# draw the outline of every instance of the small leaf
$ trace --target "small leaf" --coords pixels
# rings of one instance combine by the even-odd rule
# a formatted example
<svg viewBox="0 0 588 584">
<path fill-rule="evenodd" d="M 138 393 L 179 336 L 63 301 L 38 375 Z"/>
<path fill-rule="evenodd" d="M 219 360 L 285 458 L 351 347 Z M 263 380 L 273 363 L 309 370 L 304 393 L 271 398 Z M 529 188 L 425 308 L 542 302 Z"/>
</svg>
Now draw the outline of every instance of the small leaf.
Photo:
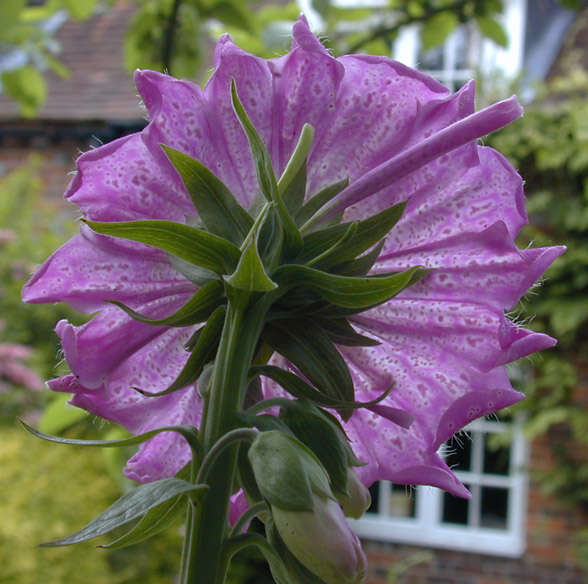
<svg viewBox="0 0 588 584">
<path fill-rule="evenodd" d="M 342 318 L 336 319 L 326 319 L 316 319 L 316 321 L 327 334 L 334 344 L 348 346 L 378 346 L 380 342 L 364 335 L 358 334 L 350 324 L 347 319 Z"/>
<path fill-rule="evenodd" d="M 228 188 L 216 175 L 200 162 L 184 153 L 164 145 L 161 145 L 171 162 L 180 175 L 189 194 L 207 230 L 228 240 L 237 245 L 241 244 L 253 224 L 253 220 L 247 212 L 238 202 Z"/>
<path fill-rule="evenodd" d="M 403 290 L 423 277 L 428 271 L 418 266 L 391 275 L 355 277 L 341 276 L 327 273 L 304 266 L 290 264 L 279 267 L 273 274 L 273 279 L 280 285 L 292 284 L 306 288 L 316 293 L 325 300 L 340 307 L 355 309 L 362 308 L 366 309 L 383 303 L 395 296 Z"/>
<path fill-rule="evenodd" d="M 345 361 L 324 331 L 310 320 L 306 319 L 297 320 L 274 321 L 267 324 L 263 334 L 263 339 L 275 350 L 282 355 L 301 371 L 303 375 L 323 393 L 330 397 L 350 402 L 354 400 L 354 391 L 352 379 Z"/>
<path fill-rule="evenodd" d="M 225 282 L 232 288 L 246 292 L 268 292 L 277 288 L 277 284 L 271 280 L 266 271 L 258 251 L 258 235 L 270 208 L 266 207 L 267 211 L 259 215 L 255 223 L 243 245 L 244 247 L 237 267 L 234 273 L 229 276 L 224 277 Z"/>
<path fill-rule="evenodd" d="M 37 430 L 22 420 L 19 421 L 27 431 L 39 438 L 55 443 L 79 446 L 92 447 L 121 447 L 138 445 L 163 432 L 167 432 L 171 431 L 180 434 L 190 445 L 193 449 L 198 449 L 198 431 L 194 426 L 186 425 L 166 426 L 127 438 L 115 440 L 95 440 L 73 439 L 46 434 Z"/>
<path fill-rule="evenodd" d="M 210 315 L 224 300 L 224 288 L 219 280 L 215 280 L 204 285 L 186 304 L 173 314 L 163 319 L 152 319 L 136 312 L 120 302 L 113 300 L 107 301 L 119 307 L 135 320 L 153 325 L 162 325 L 174 327 L 183 327 L 193 325 L 206 320 Z"/>
<path fill-rule="evenodd" d="M 278 190 L 281 194 L 287 208 L 290 213 L 294 213 L 299 210 L 303 203 L 305 195 L 306 185 L 306 171 L 307 159 L 314 136 L 314 128 L 308 124 L 304 124 L 294 151 L 288 162 L 284 171 L 278 182 Z"/>
<path fill-rule="evenodd" d="M 407 203 L 403 202 L 392 206 L 373 216 L 361 221 L 353 222 L 358 225 L 356 231 L 346 240 L 337 253 L 329 256 L 328 261 L 322 261 L 320 265 L 324 268 L 353 259 L 372 247 L 388 234 L 400 219 Z M 336 245 L 346 233 L 352 223 L 344 223 L 309 233 L 303 238 L 304 248 L 298 259 L 299 263 L 305 263 L 322 254 L 324 250 Z"/>
<path fill-rule="evenodd" d="M 321 208 L 329 202 L 345 188 L 349 185 L 349 179 L 347 178 L 326 187 L 307 201 L 296 214 L 295 219 L 298 226 L 302 225 L 303 232 L 307 223 Z"/>
<path fill-rule="evenodd" d="M 476 22 L 482 34 L 490 39 L 500 46 L 506 48 L 508 47 L 509 39 L 503 26 L 495 19 L 483 16 L 476 17 Z"/>
<path fill-rule="evenodd" d="M 156 247 L 196 265 L 220 274 L 233 272 L 239 260 L 240 254 L 239 249 L 232 243 L 216 235 L 183 224 L 158 220 L 146 220 L 127 222 L 101 222 L 85 221 L 91 229 L 101 234 L 128 239 Z"/>
<path fill-rule="evenodd" d="M 421 41 L 423 50 L 427 51 L 442 44 L 458 25 L 459 21 L 457 17 L 453 12 L 446 10 L 435 15 L 427 20 L 424 24 L 421 30 Z"/>
<path fill-rule="evenodd" d="M 1 80 L 4 91 L 19 104 L 23 116 L 29 118 L 35 116 L 38 110 L 43 104 L 46 98 L 47 90 L 46 84 L 44 79 L 40 72 L 33 66 L 28 65 L 18 69 L 7 71 L 1 74 Z"/>
<path fill-rule="evenodd" d="M 270 378 L 281 386 L 289 393 L 296 398 L 308 400 L 322 407 L 338 410 L 343 410 L 343 413 L 339 412 L 342 418 L 346 421 L 351 415 L 351 410 L 360 408 L 364 408 L 374 406 L 386 398 L 395 386 L 392 384 L 379 396 L 375 399 L 366 402 L 348 401 L 336 398 L 323 393 L 309 384 L 296 374 L 278 367 L 269 365 L 255 365 L 250 368 L 249 375 L 263 375 Z M 350 410 L 346 413 L 345 414 L 345 410 Z"/>
<path fill-rule="evenodd" d="M 56 540 L 39 544 L 43 547 L 65 546 L 86 541 L 105 534 L 142 516 L 162 503 L 179 495 L 198 492 L 202 493 L 210 487 L 203 485 L 195 485 L 189 482 L 176 478 L 169 478 L 146 484 L 142 484 L 123 496 L 101 514 L 82 529 L 72 535 Z"/>
<path fill-rule="evenodd" d="M 165 389 L 156 393 L 152 393 L 136 388 L 134 388 L 146 397 L 157 397 L 169 394 L 179 390 L 196 381 L 200 376 L 206 364 L 214 358 L 220 339 L 226 311 L 226 306 L 219 306 L 211 315 L 204 326 L 199 330 L 195 336 L 195 342 L 190 355 L 186 363 L 176 379 Z"/>
<path fill-rule="evenodd" d="M 383 239 L 371 250 L 367 253 L 353 260 L 336 265 L 331 268 L 331 272 L 347 276 L 363 276 L 367 275 L 379 257 L 386 240 Z"/>
<path fill-rule="evenodd" d="M 150 538 L 177 523 L 185 514 L 185 505 L 186 501 L 182 492 L 181 494 L 169 499 L 150 509 L 131 530 L 108 544 L 99 545 L 98 547 L 114 550 L 137 544 Z"/>
<path fill-rule="evenodd" d="M 302 237 L 297 227 L 289 213 L 281 197 L 268 151 L 247 114 L 238 96 L 234 79 L 231 85 L 232 104 L 247 137 L 251 150 L 258 180 L 261 191 L 269 202 L 276 202 L 277 211 L 283 233 L 283 245 L 284 253 L 288 258 L 293 256 L 302 248 Z"/>
</svg>

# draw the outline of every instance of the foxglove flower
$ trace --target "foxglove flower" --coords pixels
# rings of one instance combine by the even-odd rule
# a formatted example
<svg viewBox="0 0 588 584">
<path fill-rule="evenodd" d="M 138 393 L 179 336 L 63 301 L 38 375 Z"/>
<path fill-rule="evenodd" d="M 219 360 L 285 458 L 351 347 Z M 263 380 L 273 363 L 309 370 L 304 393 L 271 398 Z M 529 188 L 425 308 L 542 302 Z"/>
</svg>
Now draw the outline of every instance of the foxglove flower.
<svg viewBox="0 0 588 584">
<path fill-rule="evenodd" d="M 405 200 L 405 212 L 385 241 L 371 274 L 398 272 L 418 265 L 429 269 L 429 274 L 389 301 L 350 319 L 357 331 L 381 343 L 373 347 L 339 347 L 353 377 L 357 401 L 371 401 L 393 382 L 394 388 L 382 403 L 358 410 L 343 424 L 357 457 L 368 464 L 355 469 L 366 486 L 377 480 L 435 485 L 465 497 L 468 493 L 436 452 L 443 443 L 472 420 L 519 401 L 523 396 L 512 389 L 503 365 L 556 343 L 550 337 L 520 328 L 505 316 L 564 248 L 518 249 L 513 241 L 527 220 L 521 177 L 496 150 L 478 145 L 477 139 L 516 119 L 522 112 L 514 97 L 474 114 L 474 88 L 471 82 L 454 94 L 433 79 L 387 58 L 361 55 L 332 58 L 301 18 L 294 26 L 292 48 L 287 55 L 269 61 L 247 54 L 224 35 L 216 47 L 214 72 L 205 88 L 152 71 L 137 71 L 135 80 L 151 120 L 144 130 L 81 155 L 76 174 L 65 195 L 90 220 L 105 222 L 156 219 L 193 224 L 198 215 L 179 176 L 160 146 L 164 144 L 198 159 L 222 180 L 246 209 L 259 190 L 249 145 L 231 104 L 231 80 L 235 80 L 244 107 L 267 147 L 276 173 L 282 173 L 305 123 L 314 126 L 315 137 L 307 165 L 307 197 L 346 177 L 350 184 L 333 201 L 330 217 L 343 212 L 347 220 L 361 219 Z M 183 347 L 198 326 L 173 328 L 140 323 L 106 300 L 118 301 L 151 318 L 164 318 L 186 303 L 198 289 L 183 266 L 162 251 L 146 245 L 99 235 L 83 225 L 79 234 L 48 259 L 23 290 L 28 302 L 64 302 L 96 316 L 80 328 L 62 320 L 56 328 L 72 373 L 48 383 L 52 390 L 73 393 L 72 403 L 138 433 L 166 425 L 200 423 L 201 400 L 195 384 L 161 397 L 146 397 L 133 388 L 156 394 L 174 381 L 189 356 Z M 189 459 L 190 451 L 180 437 L 165 432 L 150 440 L 127 462 L 126 475 L 143 483 L 175 474 Z M 264 396 L 282 395 L 282 389 L 264 377 L 261 389 Z M 274 355 L 272 365 L 289 368 L 287 360 Z"/>
</svg>

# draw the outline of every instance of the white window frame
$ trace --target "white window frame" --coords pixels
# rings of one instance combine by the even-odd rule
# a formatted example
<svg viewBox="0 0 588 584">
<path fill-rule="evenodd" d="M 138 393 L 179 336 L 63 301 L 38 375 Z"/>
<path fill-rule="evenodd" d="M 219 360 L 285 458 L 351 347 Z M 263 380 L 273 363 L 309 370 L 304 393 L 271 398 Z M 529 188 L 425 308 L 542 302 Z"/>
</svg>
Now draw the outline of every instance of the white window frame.
<svg viewBox="0 0 588 584">
<path fill-rule="evenodd" d="M 527 4 L 526 0 L 505 0 L 503 13 L 500 19 L 509 40 L 509 44 L 505 49 L 490 40 L 482 38 L 473 27 L 472 32 L 472 39 L 474 56 L 472 60 L 476 62 L 476 67 L 483 76 L 492 76 L 498 73 L 509 79 L 513 79 L 521 72 L 523 67 L 525 28 Z M 449 83 L 454 80 L 459 81 L 464 81 L 475 76 L 476 71 L 463 69 L 459 70 L 453 68 L 455 57 L 456 33 L 450 35 L 443 46 L 445 66 L 441 71 L 428 70 L 420 67 L 418 57 L 420 45 L 419 36 L 420 28 L 417 24 L 402 29 L 392 48 L 392 54 L 393 58 L 409 66 L 416 68 L 437 78 L 444 83 Z"/>
<path fill-rule="evenodd" d="M 368 539 L 508 557 L 519 557 L 524 553 L 526 545 L 526 526 L 528 479 L 525 471 L 528 458 L 528 446 L 522 430 L 522 420 L 518 418 L 510 425 L 484 420 L 476 420 L 465 430 L 497 433 L 512 430 L 509 475 L 492 475 L 481 472 L 482 440 L 474 441 L 471 456 L 471 471 L 456 471 L 456 475 L 471 488 L 473 497 L 479 496 L 480 485 L 501 487 L 509 489 L 506 529 L 500 529 L 471 525 L 444 524 L 441 519 L 443 496 L 444 492 L 440 489 L 424 486 L 418 486 L 414 518 L 391 517 L 386 507 L 389 496 L 379 496 L 380 506 L 377 513 L 366 513 L 362 519 L 349 521 L 359 537 Z M 472 504 L 472 523 L 479 523 L 479 501 Z M 389 483 L 383 481 L 380 485 L 382 495 L 389 490 Z"/>
</svg>

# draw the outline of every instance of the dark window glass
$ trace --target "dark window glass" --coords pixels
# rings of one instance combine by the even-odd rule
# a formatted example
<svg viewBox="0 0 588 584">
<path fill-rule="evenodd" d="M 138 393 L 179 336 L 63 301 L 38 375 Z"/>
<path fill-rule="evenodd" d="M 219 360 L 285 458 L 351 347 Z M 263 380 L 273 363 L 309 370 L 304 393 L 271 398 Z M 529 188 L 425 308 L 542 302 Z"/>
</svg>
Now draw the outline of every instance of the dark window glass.
<svg viewBox="0 0 588 584">
<path fill-rule="evenodd" d="M 471 470 L 471 459 L 472 441 L 470 437 L 462 435 L 460 438 L 452 438 L 448 445 L 448 453 L 445 460 L 450 468 L 455 471 L 467 471 Z"/>
<path fill-rule="evenodd" d="M 370 506 L 367 511 L 368 512 L 377 513 L 378 511 L 380 484 L 376 481 L 369 489 L 371 497 L 371 502 Z"/>
<path fill-rule="evenodd" d="M 483 472 L 486 474 L 508 475 L 510 468 L 510 447 L 504 447 L 496 448 L 489 444 L 489 439 L 491 435 L 485 433 L 484 438 L 484 451 Z"/>
<path fill-rule="evenodd" d="M 499 529 L 507 529 L 508 500 L 508 490 L 503 488 L 491 487 L 481 487 L 481 517 L 480 526 Z"/>
<path fill-rule="evenodd" d="M 448 493 L 443 493 L 443 502 L 442 521 L 445 523 L 450 523 L 464 525 L 468 525 L 469 511 L 469 500 L 457 497 Z"/>
</svg>

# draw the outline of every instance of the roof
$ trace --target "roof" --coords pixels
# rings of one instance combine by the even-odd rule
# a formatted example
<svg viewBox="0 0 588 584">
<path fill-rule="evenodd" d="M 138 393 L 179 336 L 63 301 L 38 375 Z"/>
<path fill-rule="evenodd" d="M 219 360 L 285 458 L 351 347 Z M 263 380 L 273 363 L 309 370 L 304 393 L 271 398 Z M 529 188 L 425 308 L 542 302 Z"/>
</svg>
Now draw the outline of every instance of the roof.
<svg viewBox="0 0 588 584">
<path fill-rule="evenodd" d="M 123 59 L 124 35 L 135 7 L 127 1 L 120 1 L 110 9 L 85 21 L 67 20 L 55 35 L 61 46 L 60 60 L 70 69 L 71 76 L 66 80 L 49 71 L 45 76 L 48 84 L 47 101 L 38 113 L 37 121 L 69 122 L 81 121 L 134 122 L 144 118 L 130 73 L 124 68 Z M 21 119 L 18 105 L 5 96 L 0 95 L 0 119 L 5 121 Z"/>
</svg>

